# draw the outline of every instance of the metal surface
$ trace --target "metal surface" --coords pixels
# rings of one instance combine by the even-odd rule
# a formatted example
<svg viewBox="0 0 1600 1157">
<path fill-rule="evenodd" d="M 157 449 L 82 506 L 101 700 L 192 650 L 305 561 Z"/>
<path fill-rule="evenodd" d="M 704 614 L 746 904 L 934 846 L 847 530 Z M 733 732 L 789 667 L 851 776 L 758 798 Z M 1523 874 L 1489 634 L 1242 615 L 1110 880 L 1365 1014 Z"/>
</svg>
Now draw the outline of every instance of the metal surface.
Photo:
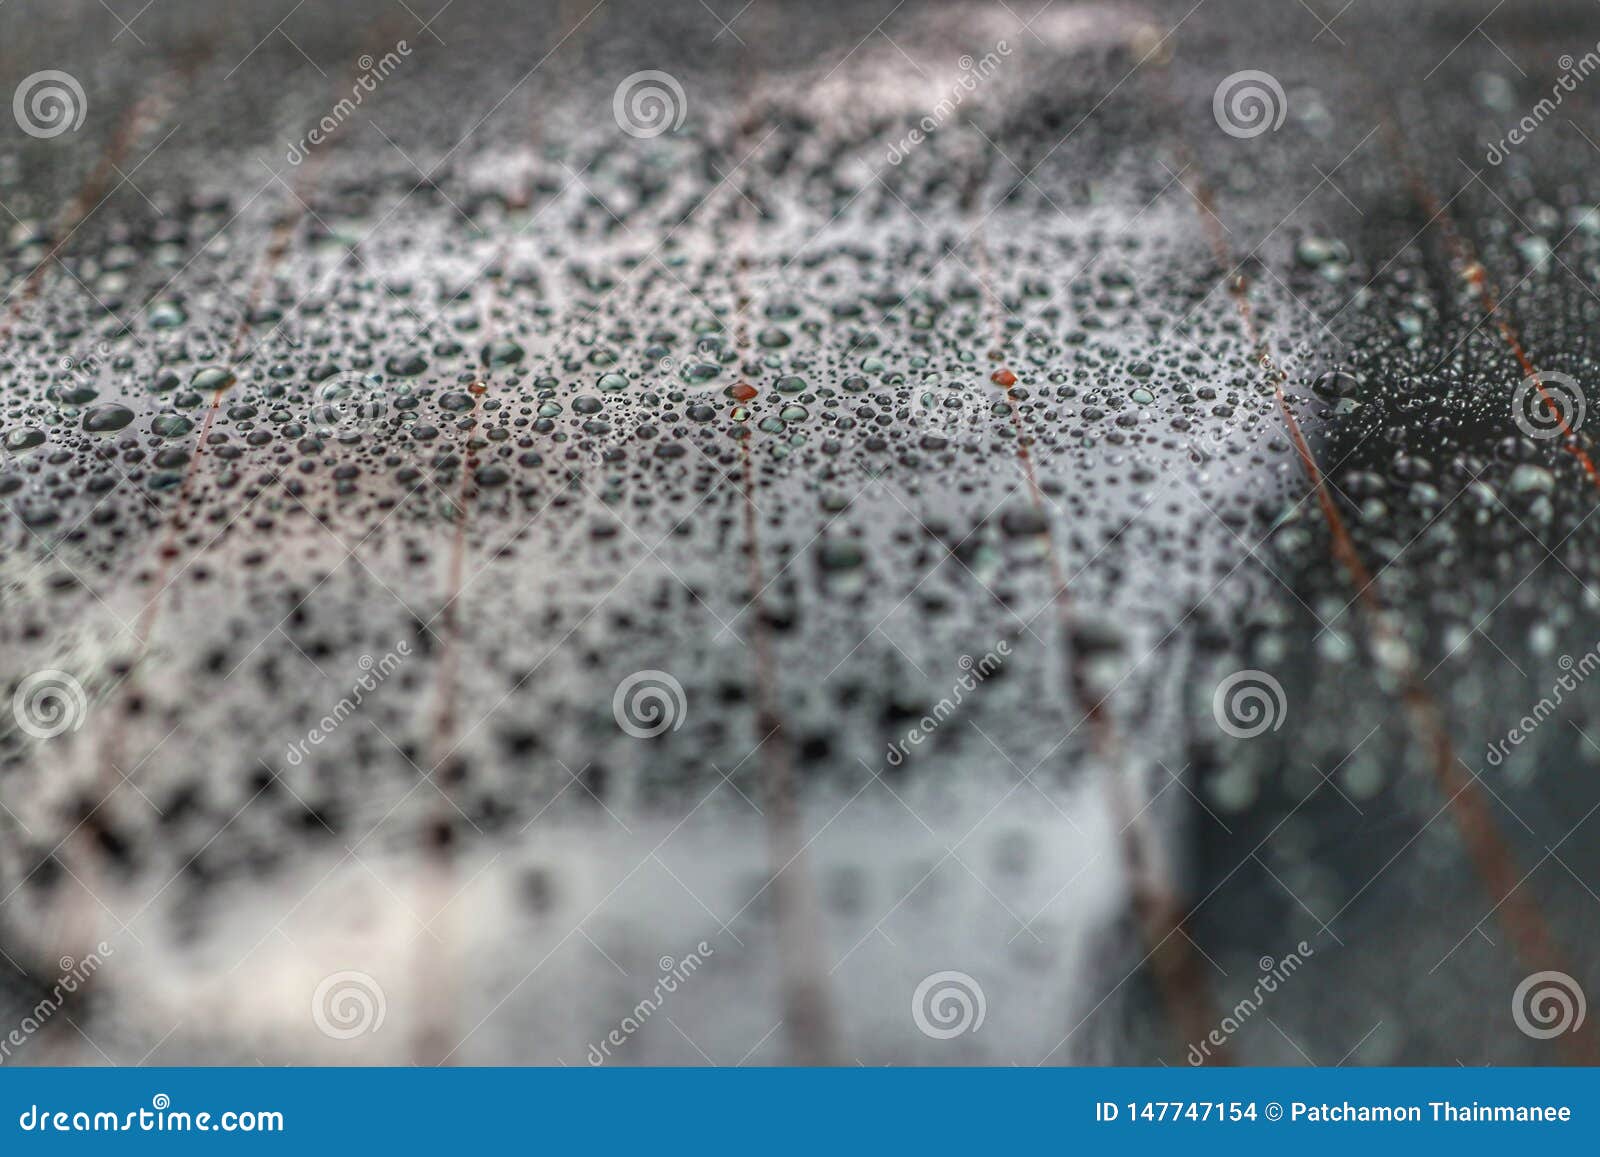
<svg viewBox="0 0 1600 1157">
<path fill-rule="evenodd" d="M 1224 1022 L 1208 1060 L 1280 1063 L 1538 1063 L 1591 1059 L 1590 1029 L 1530 1036 L 1512 993 L 1540 970 L 1594 990 L 1599 879 L 1588 836 L 1600 722 L 1582 681 L 1499 759 L 1486 756 L 1600 641 L 1590 515 L 1599 496 L 1583 428 L 1534 437 L 1512 412 L 1528 371 L 1593 377 L 1596 99 L 1581 78 L 1501 165 L 1484 153 L 1600 41 L 1592 5 L 1412 4 L 1397 12 L 1258 3 L 754 5 L 739 13 L 683 3 L 228 5 L 159 0 L 139 14 L 14 0 L 0 9 L 6 92 L 45 68 L 76 77 L 87 109 L 76 131 L 0 139 L 0 199 L 8 211 L 3 373 L 4 690 L 59 671 L 83 690 L 65 733 L 42 739 L 0 715 L 0 1006 L 14 1023 L 100 943 L 105 965 L 5 1063 L 1182 1063 Z M 1218 86 L 1246 69 L 1272 78 L 1281 125 L 1231 131 Z M 1227 726 L 1213 696 L 1237 672 L 1268 674 L 1269 727 Z M 676 125 L 658 133 L 627 84 L 654 85 Z M 1290 955 L 1304 965 L 1241 1016 L 1239 1003 Z M 626 709 L 642 686 L 671 722 Z M 970 1004 L 928 1008 L 954 982 Z"/>
</svg>

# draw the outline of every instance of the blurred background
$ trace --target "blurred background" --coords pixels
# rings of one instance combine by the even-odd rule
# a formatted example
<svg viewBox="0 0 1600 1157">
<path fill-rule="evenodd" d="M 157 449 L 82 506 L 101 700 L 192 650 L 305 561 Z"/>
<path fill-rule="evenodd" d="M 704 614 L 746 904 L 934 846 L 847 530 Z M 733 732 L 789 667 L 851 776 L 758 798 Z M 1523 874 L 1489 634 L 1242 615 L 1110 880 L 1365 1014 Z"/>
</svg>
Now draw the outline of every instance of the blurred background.
<svg viewBox="0 0 1600 1157">
<path fill-rule="evenodd" d="M 1596 1060 L 1584 995 L 1600 982 L 1600 871 L 1590 818 L 1600 802 L 1600 564 L 1590 519 L 1600 490 L 1587 430 L 1600 260 L 1600 22 L 1591 3 L 985 3 L 643 2 L 14 0 L 0 8 L 0 224 L 5 227 L 0 416 L 0 1064 L 1545 1064 Z"/>
</svg>

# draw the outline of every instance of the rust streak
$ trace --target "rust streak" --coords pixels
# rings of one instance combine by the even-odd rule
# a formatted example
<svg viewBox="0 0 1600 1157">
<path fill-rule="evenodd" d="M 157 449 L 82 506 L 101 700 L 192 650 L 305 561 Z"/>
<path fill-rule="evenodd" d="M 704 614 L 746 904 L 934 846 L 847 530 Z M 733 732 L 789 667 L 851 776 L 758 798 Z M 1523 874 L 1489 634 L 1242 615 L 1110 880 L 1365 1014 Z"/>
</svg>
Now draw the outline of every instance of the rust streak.
<svg viewBox="0 0 1600 1157">
<path fill-rule="evenodd" d="M 179 555 L 178 537 L 188 510 L 194 478 L 225 387 L 215 392 L 204 419 L 156 551 L 157 568 L 149 583 L 157 588 L 136 617 L 134 650 L 126 675 L 106 705 L 111 713 L 97 750 L 97 764 L 91 775 L 96 797 L 84 799 L 78 806 L 86 812 L 74 841 L 63 850 L 63 856 L 79 863 L 81 876 L 92 880 L 95 869 L 94 844 L 108 833 L 98 813 L 119 783 L 119 770 L 128 762 L 125 755 L 131 721 L 140 700 L 140 665 L 148 658 L 150 641 L 158 622 L 175 560 Z M 263 283 L 286 251 L 274 230 L 256 277 L 257 284 Z M 76 905 L 68 914 L 86 929 L 76 939 L 86 940 L 97 917 L 87 903 Z M 185 75 L 192 75 L 200 65 L 196 59 L 185 68 Z M 297 224 L 299 212 L 292 216 Z"/>
<path fill-rule="evenodd" d="M 446 599 L 440 613 L 442 646 L 434 694 L 436 698 L 428 763 L 442 799 L 433 821 L 426 827 L 423 846 L 422 911 L 434 925 L 443 921 L 452 897 L 450 888 L 455 866 L 451 789 L 460 777 L 451 745 L 458 723 L 461 624 L 458 608 L 464 584 L 465 557 L 471 505 L 478 495 L 473 481 L 478 459 L 475 437 L 469 432 L 452 517 L 453 530 L 446 579 Z M 418 1064 L 447 1065 L 455 1052 L 446 1028 L 454 1022 L 458 975 L 444 954 L 451 937 L 437 933 L 437 945 L 423 942 L 417 967 L 418 981 L 416 989 L 422 1011 L 414 1042 L 414 1055 Z M 489 390 L 487 373 L 467 387 L 479 399 Z"/>
<path fill-rule="evenodd" d="M 1576 430 L 1570 426 L 1560 408 L 1546 389 L 1515 328 L 1501 309 L 1499 296 L 1485 268 L 1474 254 L 1470 242 L 1462 235 L 1446 205 L 1439 200 L 1407 155 L 1403 136 L 1393 120 L 1386 118 L 1384 124 L 1391 147 L 1412 193 L 1429 220 L 1438 223 L 1455 269 L 1475 290 L 1486 317 L 1493 320 L 1503 340 L 1520 365 L 1525 380 L 1532 379 L 1548 415 L 1554 417 L 1563 435 L 1562 446 L 1577 459 L 1592 483 L 1600 488 L 1600 471 L 1580 443 Z"/>
<path fill-rule="evenodd" d="M 0 323 L 0 340 L 4 340 L 28 303 L 37 297 L 49 259 L 54 258 L 89 215 L 109 196 L 110 174 L 118 170 L 128 151 L 147 133 L 150 124 L 163 121 L 175 98 L 160 90 L 165 81 L 134 102 L 126 113 L 101 160 L 53 229 L 56 240 L 47 258 L 29 275 L 11 309 Z M 117 713 L 112 720 L 96 778 L 98 797 L 74 796 L 72 806 L 77 822 L 56 853 L 70 872 L 70 862 L 79 863 L 78 882 L 84 893 L 74 902 L 63 902 L 63 922 L 66 943 L 92 942 L 92 931 L 98 920 L 91 883 L 96 871 L 95 847 L 110 838 L 112 833 L 99 814 L 117 785 L 119 748 L 110 742 L 119 737 L 125 714 Z M 176 74 L 188 85 L 209 54 L 209 48 L 188 51 L 181 59 Z M 131 671 L 123 684 L 132 680 Z"/>
<path fill-rule="evenodd" d="M 794 1064 L 825 1065 L 838 1062 L 838 1036 L 820 953 L 823 942 L 821 910 L 808 869 L 794 756 L 780 705 L 777 669 L 770 629 L 763 611 L 764 569 L 762 565 L 758 510 L 755 502 L 756 466 L 749 436 L 740 440 L 742 512 L 747 554 L 747 571 L 755 614 L 752 632 L 757 700 L 756 727 L 761 757 L 774 915 L 778 933 L 779 980 L 785 1030 Z M 741 227 L 731 274 L 735 297 L 735 345 L 742 361 L 749 353 L 749 274 L 755 224 L 747 201 L 741 196 L 736 216 Z M 752 53 L 744 53 L 739 78 L 742 112 L 735 130 L 736 153 L 746 157 L 759 122 L 752 106 Z M 743 380 L 732 389 L 742 405 L 757 395 Z"/>
<path fill-rule="evenodd" d="M 1527 877 L 1518 869 L 1516 854 L 1499 830 L 1484 791 L 1474 775 L 1465 774 L 1442 718 L 1443 714 L 1391 624 L 1372 575 L 1363 562 L 1283 389 L 1289 374 L 1272 356 L 1248 302 L 1249 280 L 1242 271 L 1234 275 L 1230 289 L 1258 365 L 1269 375 L 1288 432 L 1313 488 L 1331 536 L 1331 553 L 1357 590 L 1373 642 L 1385 644 L 1386 652 L 1406 656 L 1400 674 L 1404 687 L 1400 699 L 1429 754 L 1432 773 L 1485 890 L 1520 962 L 1531 969 L 1554 968 L 1572 971 L 1535 900 L 1521 892 L 1520 883 Z M 1196 188 L 1191 191 L 1220 266 L 1225 269 L 1234 267 L 1232 255 L 1215 210 L 1214 194 L 1197 165 L 1186 156 L 1197 175 Z M 1600 1063 L 1592 1028 L 1587 1025 L 1560 1038 L 1570 1062 L 1588 1065 Z M 1513 347 L 1525 361 L 1519 343 Z M 1436 200 L 1431 209 L 1443 213 Z"/>
<path fill-rule="evenodd" d="M 0 341 L 8 338 L 13 325 L 40 292 L 51 261 L 57 258 L 78 228 L 111 191 L 111 176 L 121 166 L 132 147 L 145 133 L 149 124 L 162 118 L 171 104 L 171 100 L 156 91 L 140 98 L 127 108 L 97 164 L 50 230 L 52 244 L 47 254 L 24 278 L 0 326 Z"/>
<path fill-rule="evenodd" d="M 1104 697 L 1098 696 L 1078 664 L 1070 584 L 1055 540 L 1030 448 L 1031 439 L 1011 391 L 1018 378 L 1004 363 L 1003 307 L 993 285 L 991 261 L 980 220 L 971 233 L 982 294 L 994 344 L 989 359 L 1000 364 L 989 379 L 1005 393 L 1016 438 L 1018 460 L 1026 480 L 1034 510 L 1040 516 L 1054 585 L 1052 596 L 1064 644 L 1074 696 L 1090 725 L 1091 745 L 1108 771 L 1104 779 L 1110 808 L 1119 825 L 1121 853 L 1130 884 L 1133 911 L 1148 953 L 1147 958 L 1168 1017 L 1185 1041 L 1203 1040 L 1218 1022 L 1205 974 L 1185 926 L 1187 915 L 1153 851 L 1154 838 L 1141 810 L 1134 807 L 1126 780 L 1121 741 Z M 1231 1065 L 1231 1051 L 1218 1047 L 1206 1058 L 1211 1064 Z M 969 214 L 976 209 L 974 181 L 963 200 Z"/>
<path fill-rule="evenodd" d="M 156 587 L 156 595 L 144 606 L 138 621 L 137 636 L 141 649 L 146 645 L 158 619 L 172 565 L 180 553 L 177 540 L 186 523 L 196 478 L 205 455 L 208 437 L 220 410 L 221 401 L 231 387 L 231 383 L 214 391 L 202 420 L 194 450 L 188 461 L 174 501 L 172 517 L 168 520 L 157 553 L 159 565 L 152 582 Z M 287 255 L 294 235 L 307 211 L 304 202 L 311 193 L 323 162 L 323 154 L 317 154 L 303 170 L 290 213 L 276 224 L 270 234 L 247 297 L 245 307 L 230 345 L 229 366 L 236 365 L 248 332 L 249 317 L 257 306 L 271 277 Z"/>
<path fill-rule="evenodd" d="M 456 874 L 451 812 L 458 811 L 449 791 L 462 775 L 454 765 L 453 739 L 459 724 L 461 633 L 459 606 L 466 581 L 465 563 L 471 506 L 478 496 L 475 479 L 481 448 L 473 426 L 467 435 L 456 496 L 453 500 L 451 545 L 445 583 L 446 598 L 437 618 L 442 619 L 440 659 L 436 679 L 432 732 L 427 760 L 443 805 L 436 810 L 436 818 L 426 827 L 422 852 L 422 913 L 431 913 L 431 925 L 445 924 L 448 907 L 454 898 L 450 886 Z M 412 1042 L 413 1056 L 417 1064 L 450 1065 L 461 1042 L 451 1043 L 449 1029 L 455 1022 L 461 975 L 445 952 L 452 939 L 448 928 L 430 945 L 424 939 L 415 966 L 415 989 L 421 1010 Z M 533 165 L 518 190 L 506 197 L 507 206 L 518 211 L 530 208 L 535 198 L 537 155 L 544 123 L 532 115 L 530 138 Z M 510 254 L 514 234 L 501 240 L 488 267 L 491 286 Z M 468 385 L 468 391 L 479 403 L 489 391 L 493 371 L 486 364 L 481 375 Z M 492 290 L 482 324 L 486 346 L 493 343 L 495 329 Z M 570 23 L 569 4 L 562 4 L 563 23 Z M 537 98 L 530 98 L 530 111 L 536 114 L 541 106 Z"/>
</svg>

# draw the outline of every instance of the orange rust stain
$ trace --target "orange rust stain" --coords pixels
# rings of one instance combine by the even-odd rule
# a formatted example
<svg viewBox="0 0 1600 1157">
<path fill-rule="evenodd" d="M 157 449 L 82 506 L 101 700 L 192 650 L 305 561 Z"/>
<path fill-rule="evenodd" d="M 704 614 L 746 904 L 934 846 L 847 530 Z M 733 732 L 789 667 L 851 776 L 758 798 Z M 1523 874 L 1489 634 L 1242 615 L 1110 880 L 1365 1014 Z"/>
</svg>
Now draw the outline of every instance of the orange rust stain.
<svg viewBox="0 0 1600 1157">
<path fill-rule="evenodd" d="M 1476 292 L 1486 317 L 1492 318 L 1503 340 L 1520 365 L 1525 379 L 1532 379 L 1547 413 L 1555 419 L 1563 434 L 1562 446 L 1576 458 L 1592 483 L 1600 488 L 1600 471 L 1579 442 L 1577 434 L 1545 388 L 1515 329 L 1500 309 L 1500 301 L 1486 270 L 1473 254 L 1470 244 L 1461 234 L 1446 206 L 1438 199 L 1406 156 L 1403 139 L 1393 121 L 1386 121 L 1387 136 L 1413 195 L 1430 220 L 1438 223 L 1454 266 Z"/>
<path fill-rule="evenodd" d="M 1018 406 L 1009 407 L 1018 460 L 1024 474 L 1033 508 L 1046 520 L 1041 536 L 1047 548 L 1053 583 L 1052 599 L 1067 648 L 1073 694 L 1088 723 L 1091 746 L 1108 771 L 1105 781 L 1112 809 L 1121 822 L 1121 855 L 1132 885 L 1131 909 L 1149 951 L 1146 960 L 1170 1020 L 1184 1041 L 1199 1039 L 1217 1022 L 1209 986 L 1186 928 L 1187 913 L 1165 878 L 1155 857 L 1143 810 L 1136 810 L 1123 771 L 1120 739 L 1105 697 L 1098 697 L 1078 665 L 1078 649 L 1072 644 L 1073 616 L 1070 584 L 1049 526 L 1047 508 L 1030 449 L 1031 439 Z M 992 360 L 1001 360 L 1004 351 L 1003 304 L 993 289 L 991 260 L 980 223 L 974 230 L 972 243 L 985 310 L 993 332 Z M 1004 364 L 990 375 L 991 382 L 1005 391 L 1008 401 L 1014 401 L 1011 389 L 1019 379 Z M 1220 1066 L 1233 1064 L 1230 1050 L 1214 1050 L 1207 1062 Z M 975 192 L 965 205 L 970 212 L 976 209 Z"/>
<path fill-rule="evenodd" d="M 1432 771 L 1482 884 L 1520 959 L 1530 967 L 1559 967 L 1564 955 L 1536 903 L 1518 891 L 1525 877 L 1518 869 L 1515 854 L 1499 832 L 1492 811 L 1474 777 L 1464 773 L 1441 717 L 1441 710 L 1411 663 L 1406 663 L 1401 699 L 1430 750 Z M 1233 277 L 1230 288 L 1258 364 L 1272 376 L 1275 395 L 1296 451 L 1312 485 L 1332 538 L 1332 553 L 1357 589 L 1358 597 L 1369 612 L 1370 631 L 1377 638 L 1394 639 L 1372 576 L 1363 563 L 1282 387 L 1288 373 L 1272 359 L 1249 304 L 1247 279 L 1241 272 Z M 1213 196 L 1203 177 L 1192 192 L 1220 264 L 1226 269 L 1233 261 L 1214 208 Z M 1600 1055 L 1592 1031 L 1587 1028 L 1560 1038 L 1570 1060 L 1582 1064 L 1600 1064 Z M 1520 360 L 1531 374 L 1532 367 L 1510 327 L 1500 319 L 1501 330 Z M 1488 279 L 1476 261 L 1464 263 L 1463 272 L 1476 286 L 1485 287 Z M 1440 216 L 1447 236 L 1457 237 L 1451 248 L 1459 255 L 1466 252 L 1447 217 Z M 1444 210 L 1422 189 L 1430 215 Z M 1571 446 L 1592 476 L 1596 475 L 1580 447 Z M 1489 308 L 1493 308 L 1493 295 L 1485 288 Z"/>
<path fill-rule="evenodd" d="M 4 318 L 0 320 L 0 340 L 9 337 L 13 325 L 28 306 L 38 297 L 51 261 L 59 255 L 78 228 L 112 191 L 111 176 L 125 160 L 127 154 L 144 130 L 146 122 L 153 119 L 163 102 L 154 95 L 138 99 L 123 115 L 104 154 L 50 232 L 51 246 L 45 257 L 23 280 Z"/>
</svg>

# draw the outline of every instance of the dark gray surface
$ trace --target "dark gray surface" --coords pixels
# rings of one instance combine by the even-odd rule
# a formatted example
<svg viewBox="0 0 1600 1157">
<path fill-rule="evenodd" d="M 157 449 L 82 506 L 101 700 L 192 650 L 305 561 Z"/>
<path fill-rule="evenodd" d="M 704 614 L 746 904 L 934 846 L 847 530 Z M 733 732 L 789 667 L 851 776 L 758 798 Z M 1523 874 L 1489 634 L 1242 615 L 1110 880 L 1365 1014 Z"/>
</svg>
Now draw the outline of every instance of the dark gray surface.
<svg viewBox="0 0 1600 1157">
<path fill-rule="evenodd" d="M 1315 955 L 1233 1038 L 1233 1059 L 1264 1063 L 1548 1063 L 1576 1055 L 1517 1031 L 1511 992 L 1532 971 L 1560 968 L 1593 990 L 1597 934 L 1595 693 L 1583 687 L 1498 768 L 1483 755 L 1600 636 L 1590 514 L 1600 493 L 1574 455 L 1519 431 L 1509 401 L 1524 371 L 1460 275 L 1422 186 L 1433 191 L 1506 298 L 1502 310 L 1541 369 L 1593 375 L 1595 96 L 1583 85 L 1498 169 L 1483 154 L 1600 35 L 1592 5 L 1421 5 L 1393 13 L 1274 4 L 789 6 L 758 0 L 725 31 L 704 4 L 449 4 L 425 30 L 404 5 L 206 5 L 157 0 L 124 31 L 101 5 L 3 6 L 5 92 L 45 67 L 73 73 L 89 102 L 82 128 L 49 140 L 0 135 L 0 200 L 9 210 L 3 433 L 44 432 L 3 467 L 5 690 L 41 669 L 69 671 L 91 700 L 78 730 L 46 741 L 9 731 L 0 776 L 0 940 L 11 1021 L 96 941 L 115 949 L 91 986 L 17 1060 L 576 1063 L 703 940 L 709 960 L 614 1056 L 621 1063 L 1184 1063 L 1192 1020 L 1222 1015 L 1302 939 Z M 1385 613 L 1363 612 L 1225 276 L 1242 259 L 1257 324 Z M 1161 982 L 1119 837 L 1129 812 L 1183 907 L 1199 986 Z M 1480 882 L 1441 788 L 1418 701 L 1436 710 L 1519 884 L 1510 903 Z M 1211 713 L 1218 680 L 1245 667 L 1269 671 L 1285 690 L 1284 726 L 1250 741 L 1225 735 Z M 947 1041 L 918 1032 L 911 999 L 923 977 L 954 969 L 983 988 L 984 1025 Z M 1274 75 L 1288 100 L 1279 130 L 1241 140 L 1212 117 L 1218 82 L 1245 68 Z M 680 130 L 638 140 L 613 117 L 616 86 L 644 68 L 671 73 L 687 103 Z M 653 740 L 625 735 L 611 709 L 619 682 L 653 668 L 683 685 L 683 725 Z M 383 1028 L 332 1040 L 310 1014 L 319 981 L 352 970 L 384 991 Z M 317 434 L 319 381 L 370 373 L 384 416 L 359 434 Z M 399 39 L 411 53 L 305 165 L 285 153 Z M 404 642 L 414 653 L 303 762 L 287 756 L 375 660 Z M 900 767 L 885 753 L 1002 640 L 1012 654 Z M 1002 39 L 999 67 L 900 165 L 886 155 Z M 1528 901 L 1554 936 L 1549 959 L 1497 922 Z M 117 402 L 135 413 L 120 433 L 85 432 L 83 410 Z M 238 377 L 212 414 L 195 372 L 230 363 Z M 1310 387 L 1338 367 L 1360 384 L 1340 403 Z M 713 382 L 688 389 L 675 371 L 722 358 Z M 480 350 L 510 340 L 526 355 L 485 370 Z M 759 391 L 743 413 L 723 391 L 740 381 Z"/>
</svg>

